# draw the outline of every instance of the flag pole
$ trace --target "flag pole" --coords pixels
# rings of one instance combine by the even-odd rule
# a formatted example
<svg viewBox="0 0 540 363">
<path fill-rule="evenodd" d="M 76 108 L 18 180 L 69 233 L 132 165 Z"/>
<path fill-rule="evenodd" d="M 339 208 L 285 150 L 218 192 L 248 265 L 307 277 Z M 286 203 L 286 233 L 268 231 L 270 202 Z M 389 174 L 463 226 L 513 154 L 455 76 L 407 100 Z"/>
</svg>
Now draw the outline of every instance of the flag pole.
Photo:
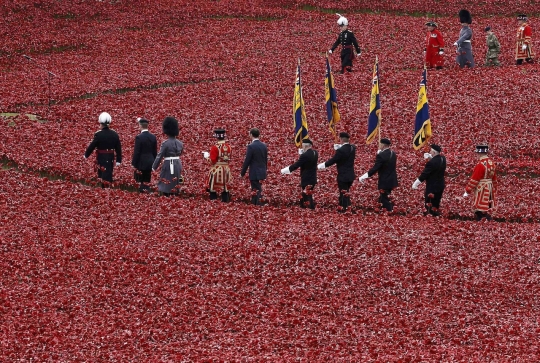
<svg viewBox="0 0 540 363">
<path fill-rule="evenodd" d="M 379 124 L 378 131 L 378 137 L 379 143 L 380 145 L 381 135 L 381 129 L 382 125 L 381 118 L 382 120 L 381 114 L 381 110 L 379 110 L 378 119 Z M 378 57 L 376 54 L 376 58 L 377 76 L 377 86 L 379 93 L 379 98 L 380 96 L 380 81 L 379 74 L 378 61 Z"/>
</svg>

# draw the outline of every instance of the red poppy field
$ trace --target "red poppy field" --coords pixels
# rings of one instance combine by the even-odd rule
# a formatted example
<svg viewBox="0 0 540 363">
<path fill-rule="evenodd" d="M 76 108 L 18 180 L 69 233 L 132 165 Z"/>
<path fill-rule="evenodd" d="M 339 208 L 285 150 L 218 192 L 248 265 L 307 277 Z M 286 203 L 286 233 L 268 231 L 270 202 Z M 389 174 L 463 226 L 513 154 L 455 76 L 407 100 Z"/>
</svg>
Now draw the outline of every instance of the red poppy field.
<svg viewBox="0 0 540 363">
<path fill-rule="evenodd" d="M 514 66 L 515 12 L 530 14 L 535 52 L 540 50 L 534 1 L 492 5 L 486 2 L 472 4 L 473 50 L 478 68 L 461 70 L 455 63 L 453 45 L 460 31 L 456 13 L 465 4 L 457 0 L 430 6 L 415 0 L 381 1 L 377 9 L 367 2 L 259 1 L 32 1 L 9 0 L 0 6 L 4 26 L 0 27 L 0 98 L 1 218 L 0 361 L 31 361 L 184 361 L 531 362 L 540 360 L 539 332 L 540 203 L 538 116 L 540 65 Z M 338 35 L 335 11 L 346 15 L 363 51 L 350 75 L 334 74 L 341 120 L 337 131 L 348 131 L 358 148 L 355 168 L 358 177 L 373 165 L 377 145 L 365 143 L 373 62 L 379 58 L 383 137 L 391 138 L 398 157 L 399 186 L 392 194 L 397 209 L 391 216 L 379 210 L 375 177 L 351 187 L 352 212 L 337 214 L 336 169 L 319 170 L 315 212 L 298 208 L 299 174 L 281 176 L 279 170 L 298 159 L 292 135 L 292 100 L 297 60 L 301 59 L 304 97 L 310 134 L 322 162 L 332 157 L 334 140 L 327 127 L 324 100 L 325 54 Z M 445 69 L 428 72 L 428 95 L 435 143 L 440 144 L 448 160 L 447 186 L 441 205 L 442 217 L 423 217 L 423 187 L 412 191 L 411 185 L 424 167 L 423 151 L 413 151 L 412 138 L 424 43 L 424 22 L 435 17 L 445 40 Z M 136 118 L 144 115 L 161 143 L 161 120 L 170 114 L 179 120 L 185 181 L 177 198 L 136 194 L 130 162 L 137 130 Z M 487 142 L 498 168 L 497 203 L 493 222 L 474 222 L 470 199 L 461 198 L 475 162 L 474 145 Z M 98 188 L 92 161 L 83 160 L 84 151 L 98 127 L 97 118 L 100 112 L 109 112 L 122 143 L 124 162 L 115 171 L 115 184 L 109 189 Z M 212 146 L 212 130 L 224 126 L 232 146 L 233 201 L 228 204 L 210 202 L 204 189 L 208 165 L 200 154 Z M 259 208 L 249 205 L 249 182 L 239 177 L 250 127 L 258 127 L 269 149 L 268 178 L 263 186 L 268 205 Z M 483 28 L 490 24 L 502 44 L 501 68 L 483 68 L 485 45 Z M 339 54 L 330 57 L 333 70 L 339 69 Z M 48 88 L 47 70 L 55 74 Z"/>
</svg>

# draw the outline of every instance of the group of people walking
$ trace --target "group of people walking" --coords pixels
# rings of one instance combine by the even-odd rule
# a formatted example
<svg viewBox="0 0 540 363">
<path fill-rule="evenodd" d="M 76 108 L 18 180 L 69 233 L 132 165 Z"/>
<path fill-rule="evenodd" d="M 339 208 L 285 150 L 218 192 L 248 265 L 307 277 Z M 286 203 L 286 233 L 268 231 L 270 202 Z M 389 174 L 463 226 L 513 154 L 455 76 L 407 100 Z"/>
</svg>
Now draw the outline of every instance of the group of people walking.
<svg viewBox="0 0 540 363">
<path fill-rule="evenodd" d="M 340 73 L 351 72 L 354 58 L 360 55 L 361 51 L 354 33 L 348 28 L 349 24 L 348 19 L 337 13 L 339 17 L 337 23 L 340 28 L 340 32 L 337 39 L 328 52 L 331 55 L 337 47 L 341 45 L 341 69 Z M 473 33 L 471 28 L 472 16 L 468 10 L 463 9 L 458 13 L 461 29 L 458 38 L 454 44 L 457 53 L 456 60 L 461 68 L 467 67 L 471 68 L 475 66 L 472 44 Z M 445 60 L 444 55 L 445 42 L 442 34 L 438 29 L 438 24 L 434 21 L 425 22 L 427 29 L 426 44 L 424 50 L 424 63 L 426 67 L 439 69 L 443 68 Z M 524 14 L 517 15 L 518 26 L 515 51 L 516 64 L 532 63 L 535 56 L 532 46 L 532 29 L 528 22 L 528 17 Z M 486 34 L 486 51 L 485 66 L 499 66 L 500 43 L 491 26 L 486 26 L 484 30 Z"/>
<path fill-rule="evenodd" d="M 181 157 L 183 150 L 183 143 L 177 139 L 179 132 L 178 121 L 172 117 L 166 117 L 162 124 L 162 131 L 168 138 L 162 143 L 158 153 L 156 136 L 148 131 L 149 120 L 142 118 L 138 118 L 140 133 L 136 136 L 132 162 L 134 170 L 134 178 L 139 184 L 139 191 L 143 193 L 150 192 L 152 173 L 161 168 L 156 190 L 165 195 L 177 194 L 183 181 Z M 340 132 L 339 137 L 340 143 L 334 146 L 335 154 L 325 162 L 319 163 L 319 156 L 310 139 L 303 139 L 298 160 L 291 165 L 281 169 L 281 174 L 288 175 L 300 168 L 300 183 L 301 191 L 300 206 L 304 208 L 315 209 L 314 191 L 318 182 L 317 173 L 334 165 L 337 167 L 338 211 L 345 212 L 351 208 L 350 190 L 356 178 L 354 165 L 356 156 L 356 146 L 350 143 L 350 135 L 346 132 Z M 210 200 L 216 200 L 220 192 L 221 201 L 227 202 L 231 201 L 230 186 L 232 178 L 229 163 L 233 151 L 226 138 L 226 131 L 220 128 L 213 131 L 216 142 L 208 152 L 204 151 L 203 156 L 210 166 L 207 181 L 207 190 Z M 479 145 L 476 149 L 479 160 L 465 189 L 464 197 L 474 193 L 474 205 L 475 215 L 478 220 L 483 218 L 490 219 L 489 210 L 494 207 L 495 197 L 496 167 L 492 159 L 488 157 L 488 145 Z M 97 174 L 104 186 L 113 181 L 113 167 L 122 164 L 122 151 L 118 134 L 110 128 L 111 116 L 105 112 L 99 115 L 100 130 L 94 136 L 84 155 L 87 159 L 95 149 Z M 428 161 L 421 173 L 412 185 L 412 189 L 417 189 L 421 183 L 426 182 L 424 197 L 426 213 L 435 216 L 440 215 L 440 206 L 445 186 L 445 175 L 447 162 L 440 146 L 433 144 L 424 156 Z M 358 179 L 361 183 L 378 173 L 378 201 L 385 210 L 392 212 L 394 208 L 390 195 L 398 185 L 397 167 L 397 155 L 391 147 L 392 143 L 388 138 L 382 138 L 379 142 L 379 148 L 373 166 Z M 250 142 L 247 147 L 245 156 L 240 172 L 241 177 L 248 175 L 252 192 L 250 201 L 254 206 L 263 204 L 263 181 L 267 178 L 268 150 L 266 144 L 260 141 L 260 130 L 253 127 L 249 132 Z"/>
</svg>

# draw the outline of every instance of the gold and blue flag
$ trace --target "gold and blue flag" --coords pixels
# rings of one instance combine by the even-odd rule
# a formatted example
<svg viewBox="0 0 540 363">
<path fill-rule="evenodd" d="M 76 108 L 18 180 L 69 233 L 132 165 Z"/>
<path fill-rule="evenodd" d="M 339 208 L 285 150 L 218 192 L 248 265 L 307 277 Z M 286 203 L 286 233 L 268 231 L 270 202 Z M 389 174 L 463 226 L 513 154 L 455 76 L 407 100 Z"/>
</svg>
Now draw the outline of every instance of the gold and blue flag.
<svg viewBox="0 0 540 363">
<path fill-rule="evenodd" d="M 368 120 L 368 126 L 366 144 L 370 144 L 380 132 L 381 118 L 381 109 L 379 89 L 378 61 L 377 56 L 376 59 L 373 72 L 372 88 L 370 102 L 370 106 Z"/>
<path fill-rule="evenodd" d="M 429 106 L 427 96 L 427 69 L 424 69 L 420 86 L 418 97 L 417 108 L 415 122 L 415 126 L 413 142 L 413 149 L 418 150 L 427 144 L 432 135 L 431 124 L 429 112 Z"/>
<path fill-rule="evenodd" d="M 334 78 L 329 64 L 328 53 L 326 56 L 326 65 L 325 88 L 325 93 L 326 107 L 328 122 L 329 129 L 334 136 L 335 139 L 337 139 L 337 135 L 336 126 L 340 119 L 340 115 L 337 104 L 337 94 L 334 85 Z"/>
<path fill-rule="evenodd" d="M 302 94 L 301 78 L 300 63 L 299 59 L 297 68 L 293 102 L 293 113 L 294 131 L 294 135 L 295 145 L 300 148 L 302 144 L 302 140 L 309 138 L 308 127 L 304 105 L 304 102 Z"/>
</svg>

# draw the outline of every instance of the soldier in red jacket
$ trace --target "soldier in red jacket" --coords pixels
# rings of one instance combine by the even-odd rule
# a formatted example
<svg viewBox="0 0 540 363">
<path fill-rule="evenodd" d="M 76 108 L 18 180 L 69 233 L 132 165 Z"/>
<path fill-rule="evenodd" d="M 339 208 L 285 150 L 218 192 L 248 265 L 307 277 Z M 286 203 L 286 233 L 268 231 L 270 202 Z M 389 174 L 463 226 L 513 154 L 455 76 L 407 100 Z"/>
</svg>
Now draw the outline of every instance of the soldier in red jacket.
<svg viewBox="0 0 540 363">
<path fill-rule="evenodd" d="M 529 63 L 533 63 L 534 54 L 532 50 L 532 30 L 528 23 L 528 19 L 526 15 L 522 14 L 517 16 L 519 27 L 517 32 L 516 55 L 516 65 L 522 65 L 524 60 Z"/>
<path fill-rule="evenodd" d="M 208 190 L 210 194 L 210 200 L 217 200 L 217 193 L 216 189 L 221 189 L 221 200 L 224 202 L 230 202 L 230 196 L 229 188 L 230 178 L 230 174 L 229 161 L 232 149 L 225 139 L 225 129 L 216 129 L 214 132 L 214 136 L 218 140 L 216 145 L 213 145 L 209 152 L 203 152 L 204 156 L 212 165 L 209 173 L 208 182 Z"/>
<path fill-rule="evenodd" d="M 467 197 L 470 193 L 474 193 L 474 208 L 476 220 L 479 221 L 483 218 L 490 220 L 492 219 L 488 212 L 491 208 L 495 207 L 496 175 L 496 166 L 493 160 L 488 155 L 488 145 L 479 145 L 475 147 L 479 160 L 465 189 L 464 197 Z"/>
<path fill-rule="evenodd" d="M 424 49 L 425 55 L 425 63 L 426 67 L 431 68 L 441 69 L 444 64 L 444 60 L 443 56 L 444 52 L 444 42 L 443 37 L 441 33 L 437 28 L 437 24 L 432 21 L 425 23 L 428 30 L 426 40 L 426 48 Z"/>
</svg>

